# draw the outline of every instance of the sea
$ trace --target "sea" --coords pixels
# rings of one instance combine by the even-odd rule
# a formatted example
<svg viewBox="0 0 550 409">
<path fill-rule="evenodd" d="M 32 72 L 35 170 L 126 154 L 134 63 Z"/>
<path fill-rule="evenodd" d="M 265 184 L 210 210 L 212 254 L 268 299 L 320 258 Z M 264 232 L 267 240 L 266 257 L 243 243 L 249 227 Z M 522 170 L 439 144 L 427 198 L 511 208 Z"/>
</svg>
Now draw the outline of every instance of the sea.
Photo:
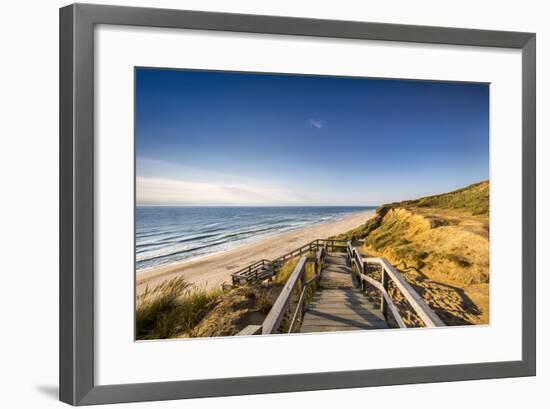
<svg viewBox="0 0 550 409">
<path fill-rule="evenodd" d="M 192 259 L 224 251 L 276 234 L 335 220 L 354 213 L 373 210 L 377 207 L 367 206 L 360 207 L 350 206 L 297 207 L 199 207 L 137 206 L 136 211 L 136 267 L 138 272 L 164 265 Z"/>
</svg>

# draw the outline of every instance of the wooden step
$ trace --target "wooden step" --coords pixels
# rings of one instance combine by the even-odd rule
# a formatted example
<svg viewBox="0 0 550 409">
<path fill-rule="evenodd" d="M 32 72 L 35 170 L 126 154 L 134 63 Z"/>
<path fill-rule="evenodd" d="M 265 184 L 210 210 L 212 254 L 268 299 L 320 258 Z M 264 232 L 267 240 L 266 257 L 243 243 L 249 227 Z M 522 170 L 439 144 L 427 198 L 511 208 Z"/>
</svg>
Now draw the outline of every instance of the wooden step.
<svg viewBox="0 0 550 409">
<path fill-rule="evenodd" d="M 331 288 L 336 289 L 349 288 L 353 287 L 352 273 L 351 269 L 347 266 L 347 259 L 345 254 L 341 253 L 331 253 L 327 254 L 321 274 L 320 287 L 326 289 Z"/>
<path fill-rule="evenodd" d="M 301 332 L 317 332 L 363 330 L 388 328 L 387 324 L 379 310 L 375 309 L 361 291 L 354 286 L 351 269 L 347 264 L 346 254 L 341 253 L 328 253 L 321 274 L 319 289 L 308 306 L 301 325 Z"/>
<path fill-rule="evenodd" d="M 342 265 L 346 265 L 347 267 L 347 260 L 346 256 L 340 256 L 328 255 L 325 259 L 325 263 L 327 264 Z"/>
<path fill-rule="evenodd" d="M 375 311 L 366 309 L 354 309 L 336 308 L 332 309 L 328 308 L 316 308 L 314 309 L 308 309 L 307 312 L 309 312 L 311 316 L 310 318 L 313 322 L 317 319 L 329 319 L 340 318 L 354 320 L 377 321 L 385 321 L 382 315 L 379 311 Z"/>
<path fill-rule="evenodd" d="M 380 311 L 374 307 L 362 293 L 358 288 L 339 288 L 337 289 L 322 289 L 314 296 L 305 313 L 300 332 L 324 332 L 378 329 L 389 328 Z"/>
</svg>

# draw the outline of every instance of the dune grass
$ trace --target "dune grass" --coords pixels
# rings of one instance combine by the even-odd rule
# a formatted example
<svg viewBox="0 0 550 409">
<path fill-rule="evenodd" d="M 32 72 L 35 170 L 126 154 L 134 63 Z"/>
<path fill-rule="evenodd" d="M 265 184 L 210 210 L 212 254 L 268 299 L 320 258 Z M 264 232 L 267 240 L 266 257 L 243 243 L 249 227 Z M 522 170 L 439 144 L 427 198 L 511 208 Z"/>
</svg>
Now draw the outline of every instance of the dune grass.
<svg viewBox="0 0 550 409">
<path fill-rule="evenodd" d="M 298 263 L 300 258 L 298 257 L 293 257 L 286 262 L 277 273 L 273 279 L 273 284 L 278 285 L 284 285 L 288 280 L 292 274 Z M 315 263 L 312 261 L 308 261 L 306 264 L 306 271 L 305 276 L 306 280 L 308 280 L 315 275 Z"/>
<path fill-rule="evenodd" d="M 393 209 L 398 208 L 432 208 L 456 210 L 474 215 L 488 215 L 489 211 L 489 181 L 482 181 L 451 192 L 410 200 L 381 205 L 376 211 L 376 214 L 364 224 L 354 229 L 339 235 L 329 238 L 343 240 L 361 240 L 368 236 L 380 227 L 384 230 L 389 233 L 390 228 L 382 226 L 382 222 L 386 214 Z M 374 247 L 382 247 L 386 244 L 393 242 L 393 237 L 384 236 L 382 231 L 378 231 L 371 240 Z M 395 226 L 397 228 L 392 234 L 396 232 L 401 226 Z"/>
<path fill-rule="evenodd" d="M 372 233 L 367 236 L 365 243 L 372 246 L 374 249 L 379 250 L 383 249 L 390 245 L 395 246 L 410 244 L 409 240 L 405 239 L 405 234 L 410 227 L 410 222 L 408 219 L 394 218 L 386 223 L 382 223 L 378 228 L 372 231 Z"/>
<path fill-rule="evenodd" d="M 419 199 L 406 201 L 399 203 L 400 206 L 427 207 L 445 209 L 451 209 L 465 211 L 475 215 L 489 215 L 489 181 L 483 181 L 451 192 L 442 194 L 425 197 Z"/>
<path fill-rule="evenodd" d="M 489 181 L 484 181 L 447 193 L 383 205 L 377 209 L 376 214 L 363 225 L 333 238 L 347 240 L 362 241 L 361 253 L 370 256 L 380 256 L 388 259 L 448 325 L 487 324 L 489 320 Z M 408 325 L 417 325 L 412 321 L 406 321 Z"/>
<path fill-rule="evenodd" d="M 273 285 L 284 285 L 289 279 L 296 267 L 301 257 L 293 257 L 286 262 L 277 273 L 273 280 Z M 315 268 L 315 262 L 310 260 L 306 264 L 305 281 L 307 281 L 314 277 L 316 273 Z M 307 306 L 311 301 L 314 295 L 317 290 L 318 282 L 312 284 L 306 291 L 305 305 Z M 282 321 L 280 329 L 281 333 L 285 333 L 289 331 L 290 321 L 289 317 L 287 317 Z M 298 297 L 301 290 L 299 286 L 294 294 Z M 312 252 L 309 256 L 313 256 Z"/>
<path fill-rule="evenodd" d="M 141 340 L 163 339 L 181 337 L 223 336 L 234 335 L 247 321 L 247 317 L 255 311 L 265 315 L 270 311 L 274 300 L 270 290 L 254 285 L 236 288 L 226 291 L 214 289 L 208 290 L 191 286 L 183 278 L 179 277 L 164 282 L 151 290 L 147 288 L 144 293 L 138 296 L 136 303 L 136 339 Z M 276 287 L 282 287 L 289 278 L 297 265 L 300 258 L 296 257 L 287 261 L 274 278 L 272 284 Z M 307 262 L 306 267 L 306 279 L 312 278 L 315 273 L 313 262 Z"/>
<path fill-rule="evenodd" d="M 148 289 L 136 299 L 136 338 L 141 340 L 173 338 L 190 330 L 199 323 L 206 313 L 212 309 L 223 293 L 222 289 L 208 290 L 191 286 L 181 276 L 160 284 L 152 290 Z"/>
</svg>

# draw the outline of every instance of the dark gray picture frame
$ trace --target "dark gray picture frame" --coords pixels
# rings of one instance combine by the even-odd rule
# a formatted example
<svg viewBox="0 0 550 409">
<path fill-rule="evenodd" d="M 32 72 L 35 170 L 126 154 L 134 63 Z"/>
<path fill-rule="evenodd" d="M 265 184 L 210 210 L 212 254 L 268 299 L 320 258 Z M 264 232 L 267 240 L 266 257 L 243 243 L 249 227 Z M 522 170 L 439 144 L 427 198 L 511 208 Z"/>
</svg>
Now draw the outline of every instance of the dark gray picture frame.
<svg viewBox="0 0 550 409">
<path fill-rule="evenodd" d="M 535 73 L 535 33 L 526 33 L 326 20 L 97 5 L 75 4 L 60 9 L 60 400 L 75 405 L 97 404 L 314 390 L 462 380 L 528 376 L 535 375 L 536 340 L 535 313 L 535 205 L 536 194 L 535 179 L 535 104 L 536 100 Z M 271 376 L 253 376 L 236 378 L 113 385 L 96 385 L 94 375 L 94 28 L 97 24 L 123 25 L 327 37 L 353 39 L 397 41 L 521 49 L 522 55 L 522 176 L 523 183 L 522 212 L 522 359 L 517 361 L 417 367 Z"/>
</svg>

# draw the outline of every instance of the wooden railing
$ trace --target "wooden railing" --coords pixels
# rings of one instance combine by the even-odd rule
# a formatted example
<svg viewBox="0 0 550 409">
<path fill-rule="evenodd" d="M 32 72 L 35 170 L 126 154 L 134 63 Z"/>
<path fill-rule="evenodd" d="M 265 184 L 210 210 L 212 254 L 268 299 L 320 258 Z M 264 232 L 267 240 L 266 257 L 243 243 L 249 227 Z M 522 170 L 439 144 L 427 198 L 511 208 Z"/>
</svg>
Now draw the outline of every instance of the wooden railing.
<svg viewBox="0 0 550 409">
<path fill-rule="evenodd" d="M 326 257 L 327 250 L 327 245 L 323 244 L 317 251 L 314 260 L 314 275 L 306 281 L 306 267 L 309 260 L 306 256 L 301 257 L 299 261 L 286 283 L 270 311 L 261 325 L 250 325 L 243 329 L 238 335 L 272 334 L 279 332 L 282 323 L 285 318 L 289 319 L 289 324 L 286 332 L 290 333 L 294 331 L 298 323 L 304 315 L 308 290 L 319 280 L 321 271 Z M 292 300 L 293 296 L 298 290 L 300 294 L 296 306 L 292 306 Z"/>
<path fill-rule="evenodd" d="M 288 333 L 294 332 L 297 322 L 303 317 L 305 310 L 306 305 L 305 305 L 308 292 L 308 289 L 320 279 L 321 270 L 322 270 L 326 256 L 327 248 L 326 242 L 325 245 L 319 249 L 316 255 L 314 269 L 315 275 L 305 282 L 302 288 L 298 302 L 296 308 L 289 326 Z"/>
<path fill-rule="evenodd" d="M 381 293 L 381 311 L 387 322 L 389 311 L 400 328 L 407 328 L 399 310 L 390 296 L 388 289 L 391 280 L 427 328 L 445 326 L 443 322 L 393 266 L 384 258 L 364 258 L 349 241 L 319 239 L 307 244 L 272 261 L 266 260 L 261 260 L 233 274 L 234 281 L 244 278 L 249 281 L 265 277 L 261 274 L 273 276 L 282 265 L 289 259 L 298 255 L 302 256 L 286 283 L 270 311 L 261 325 L 250 325 L 243 329 L 238 335 L 270 334 L 279 332 L 284 319 L 288 318 L 288 326 L 284 331 L 289 333 L 293 332 L 305 313 L 308 291 L 319 279 L 328 251 L 332 251 L 336 248 L 343 249 L 347 255 L 347 260 L 362 290 L 366 290 L 365 284 L 369 284 Z M 379 266 L 382 280 L 378 281 L 366 274 L 366 266 L 373 264 Z M 314 276 L 306 280 L 306 266 L 308 261 L 314 261 Z M 299 292 L 298 301 L 293 305 L 293 294 Z M 266 273 L 257 272 L 262 268 L 270 271 Z M 315 251 L 315 257 L 305 255 Z"/>
<path fill-rule="evenodd" d="M 255 262 L 231 274 L 233 286 L 272 278 L 283 265 L 290 259 L 294 257 L 300 257 L 305 254 L 318 251 L 321 247 L 325 247 L 325 251 L 333 251 L 338 248 L 344 250 L 347 248 L 347 241 L 341 240 L 317 239 L 279 257 L 273 260 L 269 260 L 263 259 Z"/>
<path fill-rule="evenodd" d="M 391 280 L 407 301 L 426 327 L 435 327 L 446 326 L 443 322 L 412 287 L 392 265 L 384 258 L 363 258 L 359 253 L 356 248 L 352 247 L 351 243 L 348 243 L 347 253 L 350 260 L 351 267 L 359 282 L 361 289 L 365 290 L 365 283 L 370 284 L 381 293 L 381 311 L 387 321 L 389 310 L 400 328 L 405 328 L 406 326 L 397 307 L 391 298 L 388 289 L 389 284 Z M 375 264 L 379 266 L 381 271 L 381 280 L 378 281 L 365 274 L 367 264 Z"/>
<path fill-rule="evenodd" d="M 232 280 L 234 285 L 244 284 L 250 281 L 257 281 L 268 278 L 272 277 L 275 271 L 273 263 L 270 260 L 262 259 L 240 270 L 236 273 L 232 274 Z"/>
</svg>

